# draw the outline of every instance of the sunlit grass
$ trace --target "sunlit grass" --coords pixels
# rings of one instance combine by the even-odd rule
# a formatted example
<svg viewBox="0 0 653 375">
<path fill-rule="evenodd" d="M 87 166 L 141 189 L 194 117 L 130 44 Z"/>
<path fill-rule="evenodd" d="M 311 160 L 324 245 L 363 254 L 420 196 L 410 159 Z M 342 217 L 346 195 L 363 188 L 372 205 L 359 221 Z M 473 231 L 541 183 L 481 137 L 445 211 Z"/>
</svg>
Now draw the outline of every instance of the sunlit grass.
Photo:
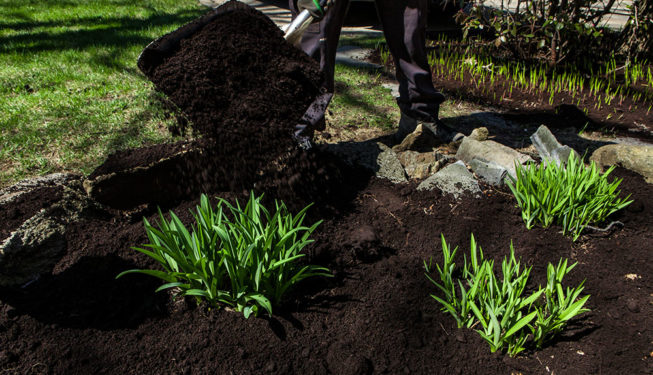
<svg viewBox="0 0 653 375">
<path fill-rule="evenodd" d="M 389 129 L 399 123 L 400 112 L 390 90 L 383 88 L 382 84 L 389 81 L 381 72 L 362 68 L 357 68 L 344 65 L 337 65 L 335 76 L 336 86 L 335 95 L 329 108 L 331 122 L 341 126 L 370 127 L 379 127 L 385 129 Z"/>
<path fill-rule="evenodd" d="M 30 1 L 6 0 L 0 6 L 0 186 L 9 184 L 23 178 L 58 171 L 89 172 L 103 161 L 108 154 L 117 150 L 173 140 L 167 129 L 175 121 L 167 117 L 154 97 L 151 85 L 137 69 L 136 62 L 139 53 L 153 39 L 178 27 L 206 11 L 193 0 L 151 0 L 136 2 L 113 0 L 101 0 L 80 2 L 62 1 Z"/>
</svg>

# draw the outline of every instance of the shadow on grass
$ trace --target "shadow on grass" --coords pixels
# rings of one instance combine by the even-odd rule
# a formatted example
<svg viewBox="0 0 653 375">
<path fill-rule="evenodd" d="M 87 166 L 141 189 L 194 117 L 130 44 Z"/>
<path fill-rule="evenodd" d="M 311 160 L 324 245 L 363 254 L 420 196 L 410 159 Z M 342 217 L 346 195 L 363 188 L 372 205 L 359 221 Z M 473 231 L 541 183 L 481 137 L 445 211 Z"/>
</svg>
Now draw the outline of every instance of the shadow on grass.
<svg viewBox="0 0 653 375">
<path fill-rule="evenodd" d="M 182 25 L 204 13 L 204 9 L 189 10 L 184 9 L 174 13 L 162 13 L 154 14 L 144 18 L 126 17 L 91 17 L 66 20 L 44 22 L 23 20 L 16 22 L 0 22 L 0 29 L 6 29 L 19 31 L 29 31 L 20 34 L 0 37 L 0 53 L 9 53 L 13 52 L 30 53 L 57 50 L 80 50 L 99 47 L 117 47 L 123 49 L 132 45 L 140 45 L 144 47 L 153 39 L 143 35 L 143 31 L 150 29 L 168 26 Z M 28 32 L 32 29 L 40 27 L 57 28 L 64 28 L 60 31 L 54 30 L 48 31 Z M 69 29 L 73 27 L 82 27 L 76 30 Z"/>
</svg>

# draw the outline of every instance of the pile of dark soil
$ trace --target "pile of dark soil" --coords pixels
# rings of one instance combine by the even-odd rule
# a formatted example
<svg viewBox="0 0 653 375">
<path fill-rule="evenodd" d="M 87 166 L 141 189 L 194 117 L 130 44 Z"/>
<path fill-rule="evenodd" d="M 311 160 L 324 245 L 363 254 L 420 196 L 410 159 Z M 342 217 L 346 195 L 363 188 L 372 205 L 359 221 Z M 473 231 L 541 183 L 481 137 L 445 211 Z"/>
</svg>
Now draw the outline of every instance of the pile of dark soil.
<svg viewBox="0 0 653 375">
<path fill-rule="evenodd" d="M 318 64 L 301 51 L 286 42 L 280 29 L 266 16 L 252 8 L 242 7 L 227 10 L 207 15 L 211 20 L 189 37 L 181 40 L 176 49 L 169 51 L 166 57 L 142 68 L 159 90 L 185 114 L 195 132 L 207 138 L 201 168 L 209 171 L 218 187 L 236 191 L 247 189 L 282 163 L 290 163 L 287 157 L 296 146 L 292 136 L 294 128 L 312 101 L 320 94 L 323 77 Z M 201 19 L 195 22 L 206 22 Z"/>
<path fill-rule="evenodd" d="M 406 373 L 427 374 L 589 374 L 650 373 L 653 368 L 650 343 L 653 339 L 651 296 L 653 292 L 651 239 L 653 188 L 636 175 L 622 170 L 614 174 L 625 179 L 621 189 L 636 201 L 616 218 L 626 223 L 624 228 L 594 236 L 587 235 L 575 243 L 558 233 L 556 228 L 526 230 L 511 195 L 491 189 L 479 201 L 468 196 L 457 202 L 436 192 L 416 192 L 413 185 L 394 185 L 383 180 L 347 176 L 356 188 L 348 199 L 340 196 L 321 204 L 336 207 L 314 234 L 316 241 L 308 250 L 309 262 L 330 266 L 336 277 L 308 279 L 290 294 L 283 308 L 276 309 L 274 317 L 244 319 L 241 313 L 196 307 L 192 301 L 175 301 L 166 293 L 153 293 L 160 281 L 144 275 L 130 275 L 115 281 L 114 276 L 125 269 L 155 267 L 151 260 L 129 248 L 146 240 L 140 217 L 126 216 L 120 211 L 99 213 L 67 228 L 68 250 L 51 274 L 21 289 L 0 289 L 0 369 L 14 374 L 159 374 L 163 373 L 388 374 Z M 533 268 L 532 288 L 545 280 L 545 265 L 564 257 L 580 263 L 566 279 L 570 286 L 585 280 L 591 311 L 573 322 L 560 338 L 545 349 L 516 358 L 492 353 L 476 332 L 456 328 L 453 318 L 443 313 L 429 295 L 437 292 L 424 276 L 422 262 L 432 256 L 440 263 L 439 235 L 443 232 L 450 243 L 461 246 L 460 258 L 468 248 L 470 232 L 475 235 L 487 257 L 498 260 L 507 254 L 512 239 L 518 257 Z M 174 210 L 188 224 L 196 200 L 183 202 Z M 231 192 L 225 197 L 232 199 L 240 196 Z M 154 213 L 147 213 L 148 220 L 156 219 Z"/>
</svg>

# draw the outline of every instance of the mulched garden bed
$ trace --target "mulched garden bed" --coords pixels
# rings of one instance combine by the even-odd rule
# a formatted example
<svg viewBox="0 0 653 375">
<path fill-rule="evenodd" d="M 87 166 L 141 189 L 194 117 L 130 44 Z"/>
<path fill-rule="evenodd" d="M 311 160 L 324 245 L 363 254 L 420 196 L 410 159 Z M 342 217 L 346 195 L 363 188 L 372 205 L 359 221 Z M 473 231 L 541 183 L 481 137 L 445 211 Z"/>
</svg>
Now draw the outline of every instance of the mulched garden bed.
<svg viewBox="0 0 653 375">
<path fill-rule="evenodd" d="M 155 267 L 149 259 L 129 248 L 147 240 L 141 221 L 112 210 L 70 226 L 66 233 L 68 250 L 51 274 L 23 288 L 0 290 L 0 367 L 8 373 L 82 374 L 243 373 L 321 373 L 325 374 L 396 373 L 496 374 L 525 373 L 587 374 L 648 373 L 652 368 L 651 350 L 653 306 L 651 234 L 653 189 L 637 175 L 620 169 L 615 175 L 623 177 L 622 192 L 632 194 L 635 202 L 618 217 L 626 226 L 606 235 L 586 236 L 576 243 L 558 233 L 555 228 L 526 230 L 511 195 L 491 189 L 479 200 L 466 197 L 458 202 L 437 192 L 415 192 L 414 185 L 396 184 L 355 173 L 347 176 L 362 187 L 349 191 L 351 199 L 343 200 L 344 194 L 324 197 L 332 207 L 325 219 L 313 237 L 317 240 L 308 250 L 310 262 L 330 266 L 336 277 L 307 280 L 290 295 L 283 311 L 278 308 L 273 317 L 244 319 L 241 313 L 197 307 L 190 301 L 174 301 L 167 293 L 154 293 L 159 281 L 140 274 L 115 280 L 115 275 L 128 268 Z M 545 265 L 565 256 L 580 263 L 565 280 L 572 286 L 585 279 L 591 312 L 574 321 L 556 342 L 540 351 L 513 358 L 491 352 L 475 331 L 456 328 L 453 318 L 441 312 L 429 294 L 436 292 L 424 276 L 422 262 L 433 256 L 440 263 L 439 233 L 444 233 L 448 241 L 468 251 L 469 235 L 473 232 L 488 258 L 499 259 L 507 254 L 512 239 L 517 255 L 533 268 L 534 284 L 545 282 Z M 196 201 L 185 201 L 174 209 L 187 224 Z M 238 195 L 215 193 L 233 199 Z M 625 277 L 630 274 L 638 275 L 632 280 Z"/>
</svg>

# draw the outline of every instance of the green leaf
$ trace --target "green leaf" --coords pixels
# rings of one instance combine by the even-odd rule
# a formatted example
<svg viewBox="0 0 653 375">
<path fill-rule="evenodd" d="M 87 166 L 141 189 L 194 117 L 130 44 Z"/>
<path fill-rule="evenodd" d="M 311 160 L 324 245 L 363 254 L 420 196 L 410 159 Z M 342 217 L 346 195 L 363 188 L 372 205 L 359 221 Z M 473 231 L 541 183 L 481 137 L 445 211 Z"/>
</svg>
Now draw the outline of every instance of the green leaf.
<svg viewBox="0 0 653 375">
<path fill-rule="evenodd" d="M 507 338 L 511 336 L 517 332 L 532 321 L 538 313 L 534 311 L 529 314 L 521 319 L 505 333 L 504 337 Z"/>
<path fill-rule="evenodd" d="M 561 321 L 565 321 L 569 320 L 578 315 L 584 312 L 590 311 L 587 309 L 583 309 L 584 304 L 586 303 L 590 296 L 588 295 L 573 303 L 571 306 L 561 313 L 559 318 Z"/>
</svg>

